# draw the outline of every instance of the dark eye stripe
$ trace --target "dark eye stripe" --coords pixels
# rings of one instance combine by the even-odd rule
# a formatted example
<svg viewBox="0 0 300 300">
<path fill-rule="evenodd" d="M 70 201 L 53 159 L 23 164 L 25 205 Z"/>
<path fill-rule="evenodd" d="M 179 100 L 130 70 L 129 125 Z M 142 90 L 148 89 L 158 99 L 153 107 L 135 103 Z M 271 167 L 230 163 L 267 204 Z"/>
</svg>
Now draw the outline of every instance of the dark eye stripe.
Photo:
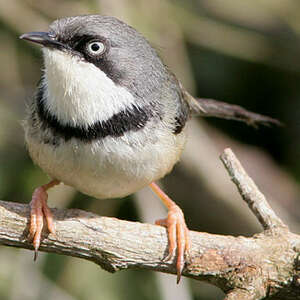
<svg viewBox="0 0 300 300">
<path fill-rule="evenodd" d="M 76 36 L 72 37 L 72 40 L 67 43 L 71 46 L 69 47 L 73 48 L 76 51 L 80 52 L 84 54 L 86 47 L 86 46 L 89 42 L 96 41 L 94 42 L 98 41 L 104 44 L 104 45 L 107 51 L 109 47 L 109 43 L 108 40 L 100 36 L 83 35 L 81 36 Z"/>
</svg>

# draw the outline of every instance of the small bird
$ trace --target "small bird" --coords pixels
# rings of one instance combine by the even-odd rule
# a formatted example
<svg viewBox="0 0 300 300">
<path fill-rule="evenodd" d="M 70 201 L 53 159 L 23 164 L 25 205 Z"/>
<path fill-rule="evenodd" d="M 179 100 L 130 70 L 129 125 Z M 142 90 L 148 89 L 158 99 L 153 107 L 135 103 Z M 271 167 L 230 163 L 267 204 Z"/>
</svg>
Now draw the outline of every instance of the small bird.
<svg viewBox="0 0 300 300">
<path fill-rule="evenodd" d="M 33 161 L 43 169 L 53 180 L 37 189 L 32 194 L 29 236 L 32 241 L 36 258 L 40 243 L 45 218 L 49 232 L 56 233 L 52 214 L 47 204 L 47 190 L 60 183 L 71 186 L 83 193 L 99 199 L 117 198 L 127 196 L 148 185 L 152 188 L 169 210 L 166 219 L 155 221 L 168 229 L 169 253 L 166 259 L 172 260 L 176 256 L 177 283 L 179 282 L 190 246 L 189 233 L 182 210 L 154 183 L 171 171 L 183 151 L 187 136 L 187 122 L 192 114 L 204 116 L 212 116 L 243 121 L 251 125 L 273 123 L 278 124 L 277 120 L 247 111 L 241 107 L 207 99 L 196 99 L 187 92 L 172 72 L 166 67 L 157 53 L 145 38 L 133 28 L 114 17 L 98 15 L 83 15 L 58 19 L 51 24 L 48 32 L 32 32 L 23 34 L 19 38 L 42 45 L 44 66 L 35 96 L 29 101 L 26 119 L 24 120 L 25 138 L 29 153 Z"/>
</svg>

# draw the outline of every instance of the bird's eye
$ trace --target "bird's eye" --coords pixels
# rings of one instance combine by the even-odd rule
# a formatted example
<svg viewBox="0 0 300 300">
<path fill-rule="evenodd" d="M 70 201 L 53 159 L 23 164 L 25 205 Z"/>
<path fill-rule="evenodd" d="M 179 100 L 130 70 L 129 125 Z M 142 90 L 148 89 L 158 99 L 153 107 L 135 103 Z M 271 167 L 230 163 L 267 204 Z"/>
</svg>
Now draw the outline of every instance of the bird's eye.
<svg viewBox="0 0 300 300">
<path fill-rule="evenodd" d="M 98 41 L 92 41 L 87 44 L 87 50 L 89 53 L 89 54 L 94 56 L 98 56 L 104 53 L 106 49 L 105 45 L 102 42 Z"/>
</svg>

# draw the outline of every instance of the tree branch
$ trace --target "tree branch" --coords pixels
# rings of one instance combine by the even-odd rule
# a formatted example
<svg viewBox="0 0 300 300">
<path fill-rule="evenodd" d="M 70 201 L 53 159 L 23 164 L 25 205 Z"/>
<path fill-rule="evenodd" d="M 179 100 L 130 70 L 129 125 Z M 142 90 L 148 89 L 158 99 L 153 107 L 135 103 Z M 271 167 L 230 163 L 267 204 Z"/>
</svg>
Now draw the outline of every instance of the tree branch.
<svg viewBox="0 0 300 300">
<path fill-rule="evenodd" d="M 283 228 L 288 228 L 282 221 L 275 213 L 270 206 L 266 200 L 264 196 L 259 190 L 251 178 L 247 174 L 243 168 L 241 164 L 237 159 L 230 148 L 224 150 L 224 151 L 220 157 L 232 180 L 238 188 L 240 194 L 251 210 L 260 222 L 264 229 Z"/>
<path fill-rule="evenodd" d="M 182 275 L 199 280 L 205 280 L 219 287 L 227 293 L 226 300 L 239 299 L 300 299 L 299 285 L 300 269 L 298 262 L 300 250 L 300 236 L 289 232 L 287 228 L 272 210 L 253 182 L 247 175 L 231 151 L 227 149 L 222 156 L 223 160 L 246 202 L 266 229 L 271 229 L 249 238 L 217 235 L 205 233 L 190 232 L 192 249 Z M 113 218 L 101 217 L 91 213 L 75 209 L 52 209 L 57 235 L 53 236 L 44 231 L 40 251 L 53 252 L 83 258 L 94 262 L 111 272 L 123 269 L 146 269 L 175 274 L 176 270 L 174 261 L 167 262 L 162 259 L 167 255 L 168 247 L 167 235 L 165 228 L 158 226 L 124 221 Z M 31 243 L 27 240 L 29 215 L 29 205 L 0 201 L 0 244 L 28 249 L 32 249 Z"/>
<path fill-rule="evenodd" d="M 249 291 L 240 289 L 236 289 L 234 290 L 229 292 L 226 296 L 224 300 L 252 300 L 259 299 L 261 298 L 257 298 L 256 295 L 251 294 Z"/>
</svg>

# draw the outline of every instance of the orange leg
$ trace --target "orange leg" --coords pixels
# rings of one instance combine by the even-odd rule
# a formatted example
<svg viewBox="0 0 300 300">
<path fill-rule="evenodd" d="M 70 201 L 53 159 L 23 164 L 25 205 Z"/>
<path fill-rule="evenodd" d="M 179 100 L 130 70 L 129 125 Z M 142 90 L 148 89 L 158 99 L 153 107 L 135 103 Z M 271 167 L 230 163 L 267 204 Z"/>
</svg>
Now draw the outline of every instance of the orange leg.
<svg viewBox="0 0 300 300">
<path fill-rule="evenodd" d="M 179 283 L 184 266 L 185 262 L 185 257 L 188 253 L 190 247 L 189 236 L 189 231 L 186 225 L 183 212 L 176 203 L 169 198 L 159 187 L 158 185 L 153 182 L 150 186 L 154 192 L 158 195 L 168 209 L 168 214 L 166 219 L 156 220 L 155 224 L 167 227 L 168 232 L 169 248 L 169 253 L 165 260 L 171 260 L 175 255 L 175 251 L 177 247 L 177 260 L 176 264 L 177 274 L 177 283 Z"/>
<path fill-rule="evenodd" d="M 52 180 L 52 181 L 35 189 L 33 193 L 31 202 L 30 203 L 31 210 L 29 234 L 29 238 L 32 242 L 34 247 L 35 254 L 34 255 L 34 260 L 36 260 L 39 247 L 40 246 L 42 230 L 44 223 L 43 219 L 45 215 L 48 229 L 50 233 L 55 234 L 55 228 L 53 222 L 53 217 L 51 212 L 47 204 L 48 195 L 47 192 L 48 189 L 60 183 L 58 180 Z"/>
</svg>

